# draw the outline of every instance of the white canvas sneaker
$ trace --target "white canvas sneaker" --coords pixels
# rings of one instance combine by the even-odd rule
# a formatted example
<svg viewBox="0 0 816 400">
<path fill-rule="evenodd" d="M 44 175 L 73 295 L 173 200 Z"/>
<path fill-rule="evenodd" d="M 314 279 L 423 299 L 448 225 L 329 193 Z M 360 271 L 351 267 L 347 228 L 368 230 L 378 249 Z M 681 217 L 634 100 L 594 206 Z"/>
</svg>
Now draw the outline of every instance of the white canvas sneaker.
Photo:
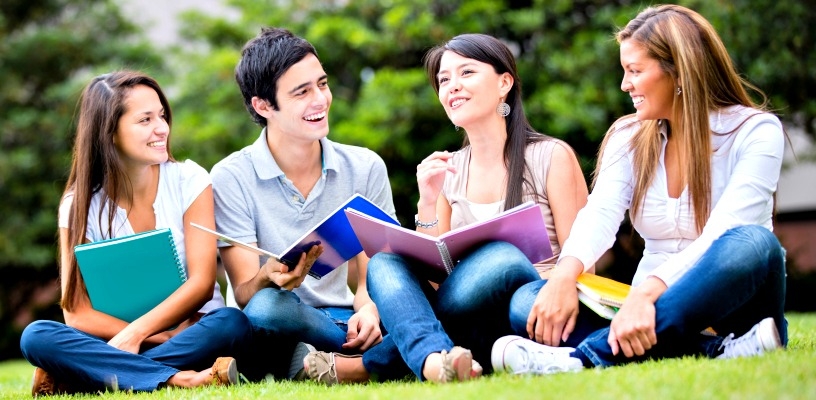
<svg viewBox="0 0 816 400">
<path fill-rule="evenodd" d="M 759 355 L 782 347 L 780 337 L 773 318 L 769 317 L 761 321 L 752 327 L 747 333 L 740 337 L 735 339 L 733 333 L 726 336 L 719 348 L 723 350 L 722 354 L 716 358 L 726 359 Z"/>
<path fill-rule="evenodd" d="M 583 365 L 580 359 L 569 356 L 576 349 L 568 347 L 554 347 L 541 344 L 518 336 L 511 335 L 499 338 L 493 345 L 491 359 L 494 370 L 504 370 L 516 374 L 534 374 L 538 375 L 579 371 L 583 369 Z"/>
</svg>

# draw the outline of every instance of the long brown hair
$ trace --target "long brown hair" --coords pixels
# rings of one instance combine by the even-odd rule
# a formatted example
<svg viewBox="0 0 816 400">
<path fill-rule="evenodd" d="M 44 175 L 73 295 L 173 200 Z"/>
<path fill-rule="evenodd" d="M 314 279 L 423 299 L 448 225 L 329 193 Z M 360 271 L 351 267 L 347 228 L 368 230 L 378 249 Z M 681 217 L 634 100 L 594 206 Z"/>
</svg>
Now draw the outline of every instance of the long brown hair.
<svg viewBox="0 0 816 400">
<path fill-rule="evenodd" d="M 712 150 L 710 136 L 709 113 L 735 104 L 766 111 L 767 98 L 763 92 L 739 76 L 725 47 L 712 25 L 701 15 L 685 7 L 674 5 L 661 5 L 647 8 L 640 13 L 615 35 L 619 44 L 629 39 L 642 46 L 650 57 L 658 61 L 663 71 L 671 76 L 677 83 L 681 93 L 673 98 L 671 135 L 679 139 L 680 149 L 685 158 L 683 175 L 688 186 L 697 231 L 701 233 L 710 214 L 711 202 L 711 158 Z M 669 121 L 648 120 L 642 121 L 630 144 L 633 154 L 635 185 L 630 213 L 636 214 L 641 211 L 646 193 L 653 180 L 661 152 L 661 138 L 658 132 L 660 125 Z M 756 104 L 748 94 L 749 89 L 762 98 L 762 104 Z M 607 137 L 623 127 L 617 122 L 608 132 Z M 595 173 L 595 178 L 600 170 L 600 162 L 605 141 L 601 148 Z"/>
<path fill-rule="evenodd" d="M 66 281 L 61 300 L 61 307 L 69 311 L 73 310 L 77 292 L 85 289 L 77 267 L 77 262 L 73 253 L 73 247 L 85 242 L 91 199 L 101 189 L 105 196 L 101 203 L 107 204 L 108 214 L 103 216 L 105 207 L 101 207 L 96 222 L 102 226 L 103 218 L 107 218 L 108 224 L 107 238 L 113 237 L 113 221 L 120 199 L 125 199 L 128 204 L 132 203 L 132 189 L 114 144 L 114 135 L 117 130 L 119 121 L 125 111 L 125 101 L 131 89 L 138 85 L 144 85 L 155 90 L 164 109 L 166 122 L 170 127 L 172 119 L 170 107 L 164 94 L 157 82 L 152 78 L 141 73 L 132 71 L 118 71 L 96 77 L 85 87 L 78 104 L 78 119 L 70 173 L 62 198 L 73 194 L 73 199 L 68 220 L 69 246 L 65 255 L 70 264 L 67 275 L 60 278 Z M 170 135 L 167 139 L 167 150 L 169 159 L 174 160 L 170 151 Z"/>
<path fill-rule="evenodd" d="M 549 137 L 535 131 L 528 121 L 523 109 L 521 87 L 521 80 L 518 74 L 514 57 L 506 45 L 492 36 L 481 34 L 463 34 L 455 37 L 443 45 L 436 46 L 427 52 L 423 59 L 427 75 L 435 91 L 439 93 L 439 83 L 437 79 L 442 56 L 445 51 L 451 51 L 463 57 L 479 61 L 491 65 L 497 74 L 509 73 L 513 78 L 513 84 L 504 101 L 510 106 L 510 113 L 505 119 L 507 134 L 504 150 L 504 161 L 508 171 L 508 175 L 504 208 L 508 209 L 521 204 L 525 185 L 531 188 L 530 193 L 541 195 L 526 177 L 531 175 L 527 173 L 528 166 L 525 161 L 526 146 L 531 143 L 549 139 Z M 468 145 L 468 139 L 465 135 L 463 147 Z"/>
</svg>

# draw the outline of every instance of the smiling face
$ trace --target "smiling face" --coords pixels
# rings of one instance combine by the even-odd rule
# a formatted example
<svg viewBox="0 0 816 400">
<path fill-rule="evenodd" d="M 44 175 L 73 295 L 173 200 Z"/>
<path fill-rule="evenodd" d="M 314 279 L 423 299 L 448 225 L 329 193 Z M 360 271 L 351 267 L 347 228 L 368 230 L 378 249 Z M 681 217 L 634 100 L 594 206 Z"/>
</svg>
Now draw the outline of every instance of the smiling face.
<svg viewBox="0 0 816 400">
<path fill-rule="evenodd" d="M 170 131 L 169 126 L 165 118 L 165 111 L 156 91 L 146 85 L 137 85 L 129 90 L 124 100 L 124 112 L 118 122 L 117 130 L 114 135 L 114 143 L 121 159 L 127 166 L 141 166 L 158 164 L 168 160 L 167 141 Z"/>
<path fill-rule="evenodd" d="M 332 99 L 332 95 L 328 84 L 327 75 L 316 56 L 309 54 L 300 61 L 289 68 L 278 80 L 276 97 L 278 106 L 276 110 L 266 107 L 256 107 L 257 112 L 267 118 L 268 131 L 272 134 L 278 134 L 293 138 L 301 138 L 306 141 L 313 141 L 325 137 L 329 133 L 328 114 Z"/>
<path fill-rule="evenodd" d="M 497 74 L 491 65 L 472 59 L 464 57 L 452 51 L 445 51 L 440 60 L 440 66 L 436 78 L 439 85 L 438 97 L 452 123 L 467 130 L 469 126 L 483 122 L 488 118 L 502 118 L 496 111 L 497 106 L 507 93 L 512 85 L 512 79 L 509 74 Z"/>
<path fill-rule="evenodd" d="M 621 90 L 630 94 L 636 111 L 636 115 L 639 120 L 670 119 L 672 114 L 672 106 L 676 92 L 676 84 L 674 79 L 661 68 L 659 61 L 648 56 L 646 49 L 635 41 L 628 39 L 620 43 L 620 59 L 624 72 L 624 76 L 621 85 Z"/>
</svg>

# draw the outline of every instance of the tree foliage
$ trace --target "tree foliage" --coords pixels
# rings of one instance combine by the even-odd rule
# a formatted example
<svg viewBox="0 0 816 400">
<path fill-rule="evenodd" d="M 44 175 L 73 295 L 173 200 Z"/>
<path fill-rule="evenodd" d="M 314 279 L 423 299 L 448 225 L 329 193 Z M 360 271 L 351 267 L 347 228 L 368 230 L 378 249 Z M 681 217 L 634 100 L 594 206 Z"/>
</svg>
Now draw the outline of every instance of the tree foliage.
<svg viewBox="0 0 816 400">
<path fill-rule="evenodd" d="M 109 1 L 64 1 L 60 0 L 40 1 L 16 0 L 0 3 L 0 89 L 0 140 L 2 147 L 0 159 L 0 213 L 3 217 L 0 232 L 0 265 L 52 267 L 55 255 L 56 210 L 68 171 L 73 134 L 73 116 L 78 95 L 93 73 L 124 67 L 155 69 L 160 61 L 150 49 L 142 45 L 130 44 L 125 39 L 136 32 L 136 28 L 120 16 L 117 7 Z"/>
<path fill-rule="evenodd" d="M 399 218 L 409 225 L 416 206 L 415 166 L 432 151 L 458 149 L 463 137 L 448 121 L 422 69 L 421 60 L 427 49 L 463 32 L 482 32 L 501 38 L 514 50 L 521 76 L 527 114 L 536 130 L 565 140 L 579 152 L 585 172 L 591 171 L 597 147 L 608 125 L 617 117 L 633 111 L 627 96 L 619 91 L 621 72 L 613 33 L 648 3 L 624 0 L 224 0 L 240 15 L 236 20 L 191 11 L 183 17 L 183 42 L 163 53 L 144 44 L 137 28 L 121 16 L 114 0 L 4 0 L 0 2 L 0 230 L 0 270 L 5 278 L 0 286 L 0 320 L 3 326 L 19 326 L 32 318 L 21 304 L 41 298 L 53 305 L 55 283 L 44 294 L 35 291 L 36 284 L 56 278 L 56 210 L 70 163 L 75 106 L 80 90 L 94 74 L 121 68 L 137 68 L 157 77 L 169 95 L 174 114 L 173 142 L 176 158 L 191 158 L 208 168 L 226 155 L 252 142 L 261 130 L 250 121 L 232 74 L 243 44 L 264 26 L 283 26 L 313 42 L 329 75 L 333 95 L 330 138 L 337 141 L 369 147 L 381 154 L 388 167 Z M 740 72 L 770 95 L 771 105 L 789 123 L 797 123 L 816 136 L 816 83 L 814 40 L 816 33 L 816 5 L 813 0 L 679 0 L 707 17 L 719 31 Z M 0 359 L 14 349 L 12 333 L 0 336 Z"/>
<path fill-rule="evenodd" d="M 70 0 L 4 0 L 0 5 L 0 127 L 0 239 L 0 270 L 4 277 L 0 286 L 0 326 L 7 327 L 0 338 L 0 360 L 8 352 L 19 352 L 13 336 L 20 328 L 13 321 L 26 322 L 33 312 L 31 301 L 43 307 L 55 304 L 58 288 L 54 282 L 44 291 L 37 285 L 54 280 L 57 276 L 56 257 L 57 207 L 69 168 L 73 135 L 73 116 L 76 102 L 81 89 L 94 72 L 128 66 L 145 69 L 159 65 L 159 58 L 148 48 L 127 39 L 137 31 L 133 25 L 122 18 L 112 1 Z"/>
<path fill-rule="evenodd" d="M 618 48 L 612 33 L 637 14 L 644 4 L 627 0 L 444 1 L 436 0 L 283 1 L 231 0 L 228 4 L 240 11 L 241 19 L 231 22 L 199 14 L 190 15 L 186 29 L 187 41 L 203 41 L 214 48 L 214 53 L 192 62 L 198 70 L 182 79 L 183 91 L 175 105 L 190 136 L 186 147 L 208 167 L 226 154 L 251 142 L 259 132 L 246 115 L 232 73 L 241 45 L 265 26 L 283 26 L 313 43 L 329 76 L 333 95 L 330 137 L 338 141 L 369 147 L 381 154 L 388 166 L 398 213 L 402 221 L 409 221 L 416 204 L 415 165 L 432 151 L 459 148 L 463 134 L 455 132 L 426 79 L 420 63 L 426 50 L 462 32 L 488 33 L 504 40 L 516 54 L 525 96 L 525 110 L 534 127 L 542 132 L 568 141 L 580 155 L 585 172 L 591 171 L 597 147 L 613 119 L 633 111 L 627 96 L 621 93 Z M 816 103 L 806 95 L 816 86 L 816 77 L 809 63 L 795 61 L 803 55 L 814 62 L 812 48 L 816 17 L 808 4 L 791 0 L 740 0 L 732 1 L 680 1 L 708 17 L 719 30 L 740 71 L 770 95 L 773 105 L 789 121 L 804 121 L 812 134 Z M 789 22 L 792 9 L 803 17 Z M 769 34 L 766 26 L 778 27 Z"/>
</svg>

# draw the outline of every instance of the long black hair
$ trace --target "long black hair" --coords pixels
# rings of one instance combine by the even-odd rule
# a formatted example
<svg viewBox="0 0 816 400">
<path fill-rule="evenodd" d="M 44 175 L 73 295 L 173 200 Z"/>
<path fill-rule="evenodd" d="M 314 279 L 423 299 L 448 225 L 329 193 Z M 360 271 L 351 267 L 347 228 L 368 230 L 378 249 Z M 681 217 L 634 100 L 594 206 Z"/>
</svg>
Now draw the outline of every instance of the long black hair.
<svg viewBox="0 0 816 400">
<path fill-rule="evenodd" d="M 499 40 L 491 36 L 483 34 L 463 34 L 455 37 L 446 43 L 435 47 L 428 51 L 423 59 L 427 75 L 435 91 L 439 93 L 439 83 L 437 79 L 442 56 L 445 51 L 451 51 L 463 57 L 479 61 L 491 65 L 498 74 L 509 73 L 513 78 L 513 84 L 504 101 L 510 106 L 510 113 L 505 119 L 507 134 L 504 150 L 504 159 L 508 172 L 505 202 L 504 208 L 508 209 L 521 204 L 524 191 L 525 183 L 533 189 L 533 184 L 527 181 L 526 175 L 525 151 L 527 144 L 549 139 L 549 137 L 535 131 L 530 124 L 525 115 L 522 102 L 521 83 L 517 70 L 514 56 L 506 45 Z M 468 145 L 468 139 L 465 135 L 463 147 Z M 536 189 L 529 191 L 536 194 Z"/>
</svg>

